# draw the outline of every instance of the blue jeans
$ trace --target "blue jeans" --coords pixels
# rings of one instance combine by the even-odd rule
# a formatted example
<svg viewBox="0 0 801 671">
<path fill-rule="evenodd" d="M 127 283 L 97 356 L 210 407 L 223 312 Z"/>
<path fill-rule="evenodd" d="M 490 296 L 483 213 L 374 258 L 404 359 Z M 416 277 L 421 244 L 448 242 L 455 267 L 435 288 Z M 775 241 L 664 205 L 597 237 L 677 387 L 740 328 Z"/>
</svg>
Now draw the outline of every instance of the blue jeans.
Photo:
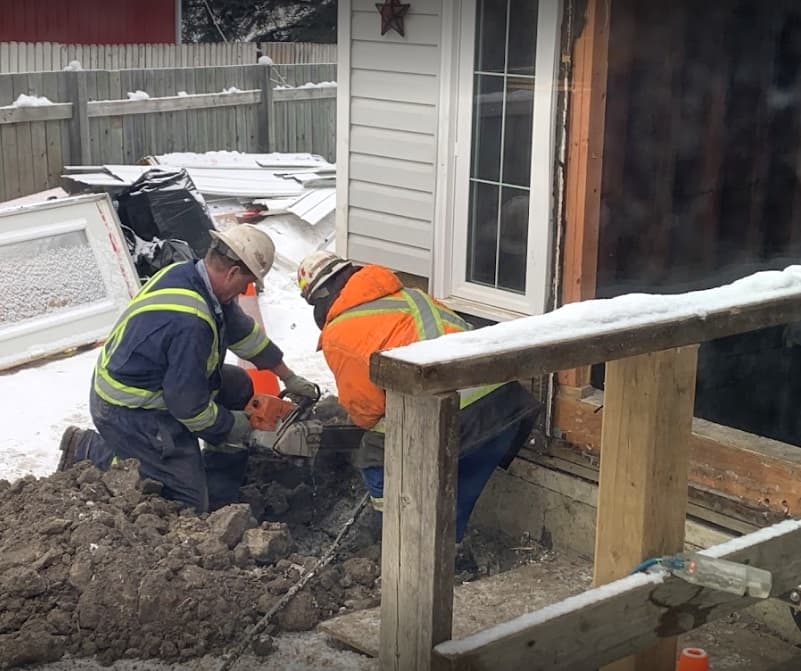
<svg viewBox="0 0 801 671">
<path fill-rule="evenodd" d="M 459 457 L 458 466 L 456 501 L 456 542 L 462 542 L 468 522 L 477 501 L 492 474 L 510 450 L 512 443 L 517 437 L 521 422 L 516 422 L 497 435 Z M 383 499 L 384 471 L 382 467 L 370 467 L 362 469 L 362 477 L 371 496 L 375 499 Z"/>
<path fill-rule="evenodd" d="M 232 453 L 207 451 L 201 453 L 197 437 L 167 412 L 125 408 L 107 403 L 92 390 L 90 397 L 90 410 L 97 432 L 90 431 L 79 447 L 77 459 L 90 459 L 99 469 L 108 470 L 114 458 L 139 460 L 140 477 L 158 481 L 163 484 L 162 494 L 165 498 L 179 501 L 201 512 L 237 501 L 239 489 L 244 482 L 247 460 L 247 449 Z M 235 366 L 223 365 L 222 370 L 222 385 L 216 401 L 230 410 L 243 410 L 253 393 L 252 381 L 244 370 Z"/>
</svg>

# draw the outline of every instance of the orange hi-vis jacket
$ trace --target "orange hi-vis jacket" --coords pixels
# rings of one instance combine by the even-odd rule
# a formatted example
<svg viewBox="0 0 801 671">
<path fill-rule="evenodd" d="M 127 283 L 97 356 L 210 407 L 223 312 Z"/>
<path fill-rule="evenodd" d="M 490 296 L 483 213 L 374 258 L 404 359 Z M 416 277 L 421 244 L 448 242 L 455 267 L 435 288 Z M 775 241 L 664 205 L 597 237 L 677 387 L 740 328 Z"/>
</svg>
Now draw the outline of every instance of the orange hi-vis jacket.
<svg viewBox="0 0 801 671">
<path fill-rule="evenodd" d="M 385 392 L 371 382 L 369 375 L 371 353 L 438 337 L 444 334 L 470 330 L 471 326 L 455 313 L 419 289 L 406 289 L 395 274 L 382 266 L 366 265 L 349 279 L 330 308 L 320 336 L 320 346 L 337 382 L 340 402 L 357 425 L 367 429 L 374 428 L 385 414 Z"/>
</svg>

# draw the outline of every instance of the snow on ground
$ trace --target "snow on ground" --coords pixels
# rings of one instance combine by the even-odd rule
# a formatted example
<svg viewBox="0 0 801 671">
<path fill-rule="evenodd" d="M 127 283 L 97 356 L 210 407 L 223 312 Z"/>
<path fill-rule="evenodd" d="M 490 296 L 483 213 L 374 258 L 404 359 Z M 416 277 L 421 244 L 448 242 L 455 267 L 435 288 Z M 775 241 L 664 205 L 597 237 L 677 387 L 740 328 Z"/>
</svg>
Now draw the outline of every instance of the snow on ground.
<svg viewBox="0 0 801 671">
<path fill-rule="evenodd" d="M 52 474 L 58 462 L 58 445 L 64 429 L 71 424 L 91 427 L 88 405 L 91 374 L 99 350 L 93 349 L 70 357 L 59 359 L 0 375 L 0 396 L 2 400 L 3 438 L 0 442 L 0 479 L 13 480 L 31 474 L 38 477 Z M 311 227 L 295 228 L 277 219 L 262 226 L 274 237 L 279 256 L 265 279 L 265 290 L 259 301 L 268 335 L 283 349 L 287 365 L 297 373 L 317 382 L 325 393 L 336 393 L 333 377 L 321 353 L 316 351 L 319 332 L 314 322 L 311 309 L 300 296 L 295 281 L 295 269 L 303 255 L 319 245 L 321 232 Z"/>
</svg>

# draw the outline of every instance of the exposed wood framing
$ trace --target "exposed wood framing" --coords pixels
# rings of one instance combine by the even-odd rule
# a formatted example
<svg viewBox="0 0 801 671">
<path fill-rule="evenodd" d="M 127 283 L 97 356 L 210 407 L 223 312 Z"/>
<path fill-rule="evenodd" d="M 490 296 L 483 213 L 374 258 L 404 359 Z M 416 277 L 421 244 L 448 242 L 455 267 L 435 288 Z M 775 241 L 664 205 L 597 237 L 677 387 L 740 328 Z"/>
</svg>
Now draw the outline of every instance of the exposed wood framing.
<svg viewBox="0 0 801 671">
<path fill-rule="evenodd" d="M 384 502 L 382 541 L 382 585 L 380 662 L 383 671 L 426 671 L 431 668 L 431 651 L 436 644 L 451 638 L 455 549 L 455 500 L 458 451 L 456 428 L 458 397 L 455 393 L 438 396 L 408 396 L 387 392 Z"/>
<path fill-rule="evenodd" d="M 574 41 L 572 59 L 572 84 L 569 105 L 567 168 L 565 187 L 565 236 L 561 303 L 575 302 L 595 297 L 603 162 L 610 4 L 608 0 L 588 0 L 583 31 Z M 590 385 L 590 367 L 585 367 L 560 372 L 560 382 L 576 387 Z"/>
<path fill-rule="evenodd" d="M 642 355 L 608 363 L 606 369 L 605 411 L 602 432 L 603 456 L 601 461 L 594 571 L 594 585 L 601 585 L 626 576 L 644 559 L 676 553 L 683 549 L 687 499 L 687 471 L 697 363 L 697 345 Z M 666 639 L 632 657 L 616 662 L 606 669 L 617 671 L 674 671 L 676 655 L 676 639 Z"/>
<path fill-rule="evenodd" d="M 740 508 L 738 516 L 753 524 L 770 522 L 783 515 L 801 516 L 801 452 L 794 446 L 695 418 L 690 441 L 689 481 L 692 495 L 694 490 L 700 497 L 700 492 L 713 490 L 731 498 L 733 506 Z M 577 447 L 587 456 L 596 461 L 600 453 L 604 395 L 599 391 L 589 398 L 580 399 L 560 393 L 555 402 L 554 426 L 559 429 L 564 439 Z"/>
</svg>

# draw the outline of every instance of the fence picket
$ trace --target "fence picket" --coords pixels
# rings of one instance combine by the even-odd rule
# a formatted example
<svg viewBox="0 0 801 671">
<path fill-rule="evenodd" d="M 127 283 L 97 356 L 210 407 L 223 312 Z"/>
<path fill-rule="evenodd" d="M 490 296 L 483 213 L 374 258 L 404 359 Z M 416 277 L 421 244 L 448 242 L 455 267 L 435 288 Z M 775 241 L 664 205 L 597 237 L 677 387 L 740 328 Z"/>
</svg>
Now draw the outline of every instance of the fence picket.
<svg viewBox="0 0 801 671">
<path fill-rule="evenodd" d="M 135 69 L 172 67 L 249 65 L 257 62 L 257 53 L 269 56 L 277 64 L 322 63 L 336 63 L 336 44 L 292 43 L 265 43 L 243 42 L 167 45 L 66 45 L 55 42 L 25 43 L 27 42 L 0 42 L 0 73 L 39 72 L 63 69 L 72 59 L 80 61 L 84 69 Z"/>
</svg>

